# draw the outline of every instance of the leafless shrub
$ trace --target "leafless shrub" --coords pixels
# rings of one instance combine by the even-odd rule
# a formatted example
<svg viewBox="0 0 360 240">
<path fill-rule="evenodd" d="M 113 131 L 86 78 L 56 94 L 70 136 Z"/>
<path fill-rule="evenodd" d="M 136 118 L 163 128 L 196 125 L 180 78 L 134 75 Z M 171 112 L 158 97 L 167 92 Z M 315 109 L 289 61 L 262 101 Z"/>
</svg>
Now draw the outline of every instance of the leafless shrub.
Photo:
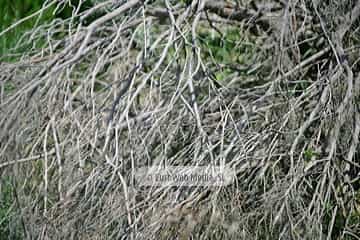
<svg viewBox="0 0 360 240">
<path fill-rule="evenodd" d="M 94 1 L 93 7 L 83 12 L 75 7 L 71 18 L 36 27 L 23 37 L 22 46 L 32 46 L 13 62 L 1 61 L 0 132 L 0 172 L 3 179 L 11 177 L 15 200 L 12 207 L 18 211 L 15 218 L 25 238 L 55 239 L 189 239 L 266 239 L 359 239 L 359 168 L 358 145 L 360 128 L 358 54 L 360 1 L 354 1 L 220 1 L 130 1 Z M 139 166 L 162 165 L 228 165 L 236 170 L 237 178 L 231 186 L 217 188 L 194 187 L 140 187 L 135 184 L 134 173 Z M 228 64 L 204 55 L 208 50 L 200 41 L 199 34 L 204 28 L 219 35 L 235 25 L 243 39 L 235 44 L 254 46 L 251 55 L 244 60 L 244 64 Z M 228 68 L 232 71 L 222 82 L 213 76 L 220 68 Z M 69 1 L 49 1 L 43 7 L 56 4 L 60 8 Z"/>
</svg>

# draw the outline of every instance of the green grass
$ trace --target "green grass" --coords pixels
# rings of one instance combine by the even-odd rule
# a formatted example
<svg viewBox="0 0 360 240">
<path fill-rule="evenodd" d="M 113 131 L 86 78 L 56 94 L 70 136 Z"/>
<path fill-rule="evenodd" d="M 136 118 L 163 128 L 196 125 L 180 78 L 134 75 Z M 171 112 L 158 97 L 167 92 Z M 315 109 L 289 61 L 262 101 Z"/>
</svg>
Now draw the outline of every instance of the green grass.
<svg viewBox="0 0 360 240">
<path fill-rule="evenodd" d="M 67 4 L 55 13 L 55 4 L 48 8 L 42 12 L 41 17 L 38 15 L 23 22 L 0 37 L 0 57 L 5 54 L 13 53 L 17 53 L 22 51 L 26 51 L 28 49 L 19 49 L 15 52 L 10 50 L 14 48 L 24 33 L 30 30 L 35 26 L 50 22 L 56 18 L 60 18 L 65 19 L 70 17 L 73 10 L 79 4 L 79 0 L 68 0 Z M 43 0 L 0 0 L 0 33 L 4 30 L 21 19 L 30 15 L 36 12 L 41 9 L 45 1 Z M 83 1 L 81 6 L 80 11 L 82 11 L 92 6 L 92 0 Z"/>
<path fill-rule="evenodd" d="M 0 19 L 0 31 L 4 30 L 19 20 L 37 11 L 41 8 L 44 1 L 42 0 L 11 0 L 13 1 L 5 0 L 0 0 Z M 29 30 L 35 25 L 38 18 L 34 17 L 22 23 L 13 29 L 9 31 L 2 36 L 0 36 L 0 55 L 10 53 L 10 49 L 14 47 L 24 33 Z M 52 10 L 55 10 L 51 8 L 44 12 L 38 23 L 40 24 L 49 21 L 53 19 Z"/>
<path fill-rule="evenodd" d="M 0 240 L 11 239 L 22 239 L 21 234 L 22 236 L 21 229 L 19 222 L 14 219 L 16 208 L 12 207 L 15 201 L 13 191 L 13 187 L 11 183 L 11 178 L 2 178 L 0 186 Z"/>
</svg>

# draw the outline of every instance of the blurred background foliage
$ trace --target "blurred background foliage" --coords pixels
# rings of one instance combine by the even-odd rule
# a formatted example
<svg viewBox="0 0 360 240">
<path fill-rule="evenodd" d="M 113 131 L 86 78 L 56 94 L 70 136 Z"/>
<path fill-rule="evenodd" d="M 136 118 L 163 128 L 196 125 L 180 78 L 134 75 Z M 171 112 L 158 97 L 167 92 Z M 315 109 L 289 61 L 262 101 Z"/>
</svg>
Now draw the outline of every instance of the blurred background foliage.
<svg viewBox="0 0 360 240">
<path fill-rule="evenodd" d="M 44 2 L 43 0 L 0 0 L 0 19 L 1 17 L 0 26 L 0 31 L 2 31 L 13 24 L 17 21 L 39 10 L 42 6 Z M 23 33 L 31 29 L 36 23 L 37 19 L 36 17 L 22 23 L 18 26 L 13 29 L 0 37 L 0 54 L 8 53 L 9 49 L 15 46 L 17 42 L 20 38 Z M 51 8 L 43 13 L 42 17 L 38 20 L 38 24 L 45 23 L 43 22 L 51 21 L 54 17 L 52 13 L 55 9 Z"/>
<path fill-rule="evenodd" d="M 55 9 L 55 5 L 48 8 L 40 15 L 38 15 L 23 22 L 14 28 L 10 31 L 6 32 L 3 36 L 0 36 L 0 56 L 4 54 L 9 53 L 11 48 L 15 47 L 20 38 L 26 31 L 31 30 L 35 26 L 41 25 L 45 23 L 50 22 L 56 18 L 66 19 L 70 17 L 73 10 L 79 4 L 79 0 L 70 0 L 60 9 Z M 49 4 L 49 1 L 41 0 L 0 0 L 0 32 L 1 32 L 19 20 L 32 14 L 36 12 L 41 9 L 44 4 Z M 80 11 L 90 6 L 92 2 L 91 0 L 82 1 L 82 7 Z"/>
</svg>

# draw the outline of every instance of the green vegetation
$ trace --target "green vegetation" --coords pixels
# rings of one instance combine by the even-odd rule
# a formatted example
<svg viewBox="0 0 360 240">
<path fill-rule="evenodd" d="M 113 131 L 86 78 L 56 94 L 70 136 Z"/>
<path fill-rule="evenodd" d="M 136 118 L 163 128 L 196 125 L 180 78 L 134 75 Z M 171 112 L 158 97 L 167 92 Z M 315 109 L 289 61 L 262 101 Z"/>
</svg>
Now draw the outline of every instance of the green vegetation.
<svg viewBox="0 0 360 240">
<path fill-rule="evenodd" d="M 202 29 L 199 34 L 199 40 L 201 44 L 204 59 L 215 64 L 221 64 L 221 67 L 214 73 L 218 81 L 222 81 L 235 72 L 239 73 L 240 75 L 244 74 L 248 70 L 247 65 L 251 63 L 253 56 L 255 56 L 257 49 L 255 43 L 251 43 L 251 39 L 248 39 L 249 36 L 242 36 L 239 28 L 233 27 L 229 27 L 221 32 L 219 32 L 213 29 Z"/>
<path fill-rule="evenodd" d="M 206 53 L 207 57 L 213 57 L 217 60 L 223 63 L 243 63 L 242 53 L 244 53 L 244 45 L 241 44 L 241 37 L 239 29 L 232 29 L 230 28 L 224 32 L 222 37 L 220 34 L 214 31 L 212 33 L 208 31 L 200 33 L 199 37 L 202 42 L 207 48 Z"/>
<path fill-rule="evenodd" d="M 20 225 L 13 221 L 15 219 L 11 219 L 14 214 L 15 216 L 15 210 L 14 205 L 13 207 L 15 201 L 13 193 L 13 187 L 11 184 L 11 180 L 8 178 L 4 178 L 6 179 L 1 179 L 0 190 L 0 240 L 11 239 L 21 239 Z"/>
<path fill-rule="evenodd" d="M 311 161 L 314 156 L 317 156 L 317 153 L 311 149 L 307 149 L 306 151 L 305 149 L 304 156 L 305 161 L 309 162 L 310 161 Z"/>
<path fill-rule="evenodd" d="M 0 36 L 0 56 L 12 52 L 11 49 L 15 47 L 18 42 L 21 41 L 21 36 L 26 32 L 34 28 L 34 26 L 39 26 L 44 24 L 50 22 L 56 18 L 67 19 L 71 16 L 73 9 L 79 4 L 79 0 L 71 0 L 65 5 L 61 8 L 56 9 L 55 5 L 48 7 L 40 14 L 28 19 L 4 34 L 5 35 Z M 11 1 L 7 0 L 0 0 L 0 33 L 6 29 L 13 24 L 22 19 L 40 10 L 45 2 L 44 0 L 15 0 Z M 82 11 L 92 5 L 91 0 L 85 0 L 82 4 L 80 11 Z M 25 50 L 23 49 L 19 49 L 20 52 Z"/>
<path fill-rule="evenodd" d="M 19 20 L 41 9 L 44 0 L 16 0 L 12 1 L 4 0 L 0 0 L 0 5 L 2 6 L 0 9 L 1 20 L 0 23 L 0 31 L 4 30 Z M 9 49 L 13 48 L 19 40 L 22 35 L 28 30 L 32 29 L 32 28 L 36 23 L 41 24 L 48 21 L 53 19 L 52 11 L 55 9 L 50 8 L 42 14 L 42 16 L 38 19 L 35 17 L 25 21 L 16 27 L 0 37 L 0 53 L 1 55 L 9 52 Z"/>
<path fill-rule="evenodd" d="M 11 92 L 16 89 L 14 85 L 12 83 L 8 82 L 4 84 L 4 91 L 7 92 Z"/>
</svg>

